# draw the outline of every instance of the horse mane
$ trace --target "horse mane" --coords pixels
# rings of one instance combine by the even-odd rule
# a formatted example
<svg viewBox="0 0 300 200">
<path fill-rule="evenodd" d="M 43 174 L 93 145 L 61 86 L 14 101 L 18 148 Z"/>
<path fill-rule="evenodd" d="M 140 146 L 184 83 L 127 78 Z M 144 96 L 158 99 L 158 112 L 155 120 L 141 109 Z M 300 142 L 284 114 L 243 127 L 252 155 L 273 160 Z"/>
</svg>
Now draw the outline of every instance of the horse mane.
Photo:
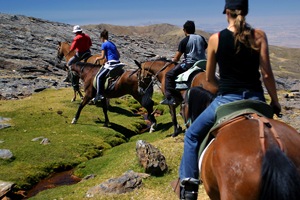
<svg viewBox="0 0 300 200">
<path fill-rule="evenodd" d="M 164 56 L 157 56 L 153 57 L 146 61 L 161 61 L 168 62 L 172 62 L 172 60 L 168 59 Z"/>
<path fill-rule="evenodd" d="M 201 113 L 202 113 L 213 100 L 215 97 L 212 93 L 199 86 L 195 87 L 193 87 L 186 93 L 186 97 L 188 105 L 189 105 L 188 108 L 189 117 L 192 123 Z"/>
</svg>

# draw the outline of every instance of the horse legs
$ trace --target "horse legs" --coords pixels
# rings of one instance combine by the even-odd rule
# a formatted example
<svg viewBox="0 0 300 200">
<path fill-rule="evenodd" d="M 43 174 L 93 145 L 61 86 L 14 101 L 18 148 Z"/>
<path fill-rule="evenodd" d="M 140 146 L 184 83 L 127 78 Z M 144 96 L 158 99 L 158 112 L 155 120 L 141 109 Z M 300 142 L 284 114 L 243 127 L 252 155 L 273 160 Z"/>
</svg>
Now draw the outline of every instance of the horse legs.
<svg viewBox="0 0 300 200">
<path fill-rule="evenodd" d="M 80 90 L 79 81 L 79 76 L 75 75 L 76 74 L 71 73 L 71 82 L 73 87 L 74 95 L 71 101 L 72 102 L 74 102 L 76 99 L 76 92 L 78 93 L 81 99 L 83 99 L 83 96 Z"/>
<path fill-rule="evenodd" d="M 91 99 L 90 97 L 84 96 L 84 97 L 80 104 L 79 105 L 79 106 L 74 118 L 73 119 L 71 123 L 74 124 L 76 124 L 79 118 L 81 111 L 83 108 Z"/>
<path fill-rule="evenodd" d="M 153 100 L 151 100 L 151 105 L 144 106 L 142 106 L 146 108 L 147 112 L 148 113 L 147 118 L 151 123 L 150 129 L 149 132 L 150 133 L 154 132 L 156 128 L 157 124 L 157 122 L 154 116 L 153 106 L 154 104 Z"/>
<path fill-rule="evenodd" d="M 174 129 L 174 134 L 173 132 L 172 137 L 176 137 L 177 136 L 182 132 L 182 128 L 179 125 L 177 121 L 176 112 L 176 106 L 171 106 L 170 104 L 169 109 L 170 107 L 170 112 L 172 119 L 172 121 Z"/>
<path fill-rule="evenodd" d="M 107 98 L 103 98 L 101 101 L 103 111 L 105 119 L 104 126 L 104 127 L 108 127 L 109 123 L 109 120 L 107 112 L 108 110 Z"/>
</svg>

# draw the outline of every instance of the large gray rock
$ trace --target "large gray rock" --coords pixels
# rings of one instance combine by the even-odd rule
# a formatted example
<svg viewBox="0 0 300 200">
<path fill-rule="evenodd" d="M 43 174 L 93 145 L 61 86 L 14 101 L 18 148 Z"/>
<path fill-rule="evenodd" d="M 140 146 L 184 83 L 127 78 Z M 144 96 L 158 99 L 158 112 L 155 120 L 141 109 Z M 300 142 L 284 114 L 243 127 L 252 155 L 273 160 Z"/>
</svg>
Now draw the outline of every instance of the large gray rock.
<svg viewBox="0 0 300 200">
<path fill-rule="evenodd" d="M 0 158 L 6 160 L 11 159 L 13 156 L 13 154 L 10 150 L 6 149 L 0 149 Z"/>
<path fill-rule="evenodd" d="M 130 192 L 137 188 L 140 188 L 142 184 L 142 179 L 150 176 L 147 174 L 141 173 L 137 173 L 131 170 L 125 173 L 121 176 L 116 178 L 109 179 L 109 180 L 89 189 L 87 193 L 86 192 L 86 197 L 94 197 L 95 195 L 99 195 L 103 194 L 108 193 L 120 194 Z"/>
<path fill-rule="evenodd" d="M 3 181 L 0 180 L 0 198 L 1 200 L 3 196 L 4 197 L 12 188 L 15 184 L 11 182 L 7 182 Z"/>
<path fill-rule="evenodd" d="M 155 147 L 149 143 L 146 142 L 142 140 L 138 140 L 136 144 L 136 151 L 139 162 L 143 168 L 144 168 L 146 173 L 148 173 L 152 175 L 159 176 L 166 172 L 168 168 L 166 162 L 166 160 L 163 154 Z"/>
</svg>

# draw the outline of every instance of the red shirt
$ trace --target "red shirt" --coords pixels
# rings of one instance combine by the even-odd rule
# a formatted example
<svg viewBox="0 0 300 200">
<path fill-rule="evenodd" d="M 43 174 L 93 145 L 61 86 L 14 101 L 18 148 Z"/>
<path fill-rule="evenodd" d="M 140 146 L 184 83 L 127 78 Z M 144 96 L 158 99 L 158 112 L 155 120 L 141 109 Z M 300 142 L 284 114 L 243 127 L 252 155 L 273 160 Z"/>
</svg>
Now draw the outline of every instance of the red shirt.
<svg viewBox="0 0 300 200">
<path fill-rule="evenodd" d="M 78 34 L 77 34 L 75 38 L 74 38 L 70 48 L 70 51 L 75 50 L 80 53 L 89 50 L 89 49 L 92 45 L 91 39 L 90 39 L 89 35 L 82 33 Z"/>
</svg>

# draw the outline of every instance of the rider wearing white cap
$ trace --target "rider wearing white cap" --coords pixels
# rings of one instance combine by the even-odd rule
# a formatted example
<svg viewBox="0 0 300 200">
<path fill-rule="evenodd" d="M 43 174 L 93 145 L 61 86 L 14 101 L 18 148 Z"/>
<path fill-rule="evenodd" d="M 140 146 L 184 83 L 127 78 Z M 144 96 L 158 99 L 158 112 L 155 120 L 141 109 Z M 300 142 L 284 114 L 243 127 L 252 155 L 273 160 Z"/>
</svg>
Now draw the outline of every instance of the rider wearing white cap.
<svg viewBox="0 0 300 200">
<path fill-rule="evenodd" d="M 75 33 L 75 38 L 74 38 L 70 48 L 70 52 L 74 50 L 76 50 L 76 54 L 70 59 L 67 65 L 70 66 L 70 65 L 79 61 L 87 54 L 91 55 L 90 48 L 92 45 L 91 39 L 90 39 L 89 35 L 84 33 L 79 25 L 75 25 L 73 28 L 73 33 Z"/>
<path fill-rule="evenodd" d="M 75 36 L 71 45 L 69 53 L 70 52 L 76 50 L 76 54 L 68 61 L 67 66 L 69 67 L 73 64 L 85 58 L 90 56 L 91 54 L 90 48 L 92 45 L 91 39 L 90 39 L 89 35 L 84 33 L 79 25 L 75 25 L 72 32 L 75 33 L 76 36 Z M 73 86 L 74 86 L 73 79 L 72 73 L 69 72 L 69 74 L 64 81 L 65 82 L 69 80 L 69 76 L 70 78 Z"/>
</svg>

